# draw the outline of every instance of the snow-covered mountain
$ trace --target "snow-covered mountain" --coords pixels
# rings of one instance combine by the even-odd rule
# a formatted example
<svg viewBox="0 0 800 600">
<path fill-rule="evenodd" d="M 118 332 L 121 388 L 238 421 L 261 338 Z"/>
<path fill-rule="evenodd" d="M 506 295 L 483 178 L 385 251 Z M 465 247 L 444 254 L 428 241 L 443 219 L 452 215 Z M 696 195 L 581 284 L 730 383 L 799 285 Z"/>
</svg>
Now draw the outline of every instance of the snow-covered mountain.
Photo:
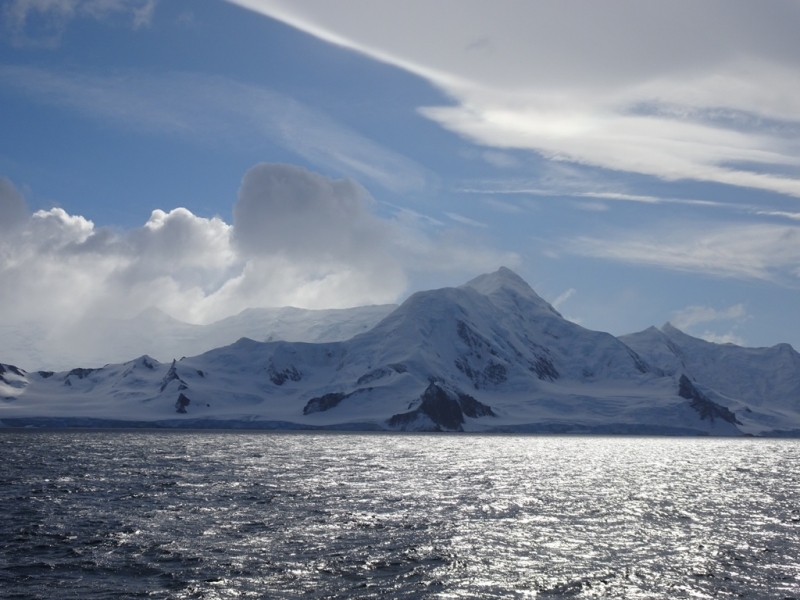
<svg viewBox="0 0 800 600">
<path fill-rule="evenodd" d="M 240 341 L 190 358 L 161 363 L 147 356 L 98 369 L 27 373 L 8 365 L 0 375 L 0 421 L 11 424 L 163 426 L 565 432 L 740 435 L 800 433 L 799 395 L 800 356 L 790 348 L 748 349 L 708 344 L 667 327 L 618 338 L 567 321 L 513 272 L 503 268 L 461 286 L 416 293 L 372 328 L 348 340 L 322 343 Z M 735 370 L 737 380 L 726 379 L 726 372 Z"/>
<path fill-rule="evenodd" d="M 173 357 L 193 356 L 234 342 L 244 336 L 261 342 L 278 340 L 310 342 L 325 342 L 345 340 L 368 330 L 395 309 L 397 305 L 378 305 L 344 309 L 308 310 L 291 307 L 248 309 L 234 316 L 206 325 L 189 324 L 175 319 L 155 308 L 148 309 L 131 319 L 98 319 L 56 332 L 47 332 L 33 322 L 14 327 L 0 325 L 0 337 L 3 341 L 2 358 L 14 364 L 37 369 L 63 370 L 79 365 L 83 367 L 98 367 L 109 363 L 122 362 L 133 356 L 147 354 L 163 361 L 171 361 Z"/>
</svg>

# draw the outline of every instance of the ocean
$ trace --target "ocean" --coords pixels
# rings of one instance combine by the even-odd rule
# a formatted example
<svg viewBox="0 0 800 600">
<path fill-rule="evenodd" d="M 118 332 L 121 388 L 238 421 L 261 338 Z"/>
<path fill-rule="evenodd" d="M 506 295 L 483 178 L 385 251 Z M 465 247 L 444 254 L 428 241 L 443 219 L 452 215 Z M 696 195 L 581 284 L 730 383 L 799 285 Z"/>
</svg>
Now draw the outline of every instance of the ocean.
<svg viewBox="0 0 800 600">
<path fill-rule="evenodd" d="M 439 434 L 1 430 L 0 435 L 0 597 L 7 599 L 203 598 L 800 598 L 800 440 Z"/>
</svg>

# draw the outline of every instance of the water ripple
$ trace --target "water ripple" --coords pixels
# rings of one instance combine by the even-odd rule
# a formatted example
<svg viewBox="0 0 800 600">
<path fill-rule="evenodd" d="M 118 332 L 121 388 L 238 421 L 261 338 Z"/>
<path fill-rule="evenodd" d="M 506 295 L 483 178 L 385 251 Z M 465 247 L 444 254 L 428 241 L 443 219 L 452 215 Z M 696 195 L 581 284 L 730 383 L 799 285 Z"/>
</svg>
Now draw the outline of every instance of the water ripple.
<svg viewBox="0 0 800 600">
<path fill-rule="evenodd" d="M 0 433 L 0 589 L 5 598 L 206 598 L 625 598 L 800 598 L 800 442 L 787 440 L 758 440 L 355 434 L 40 432 Z"/>
</svg>

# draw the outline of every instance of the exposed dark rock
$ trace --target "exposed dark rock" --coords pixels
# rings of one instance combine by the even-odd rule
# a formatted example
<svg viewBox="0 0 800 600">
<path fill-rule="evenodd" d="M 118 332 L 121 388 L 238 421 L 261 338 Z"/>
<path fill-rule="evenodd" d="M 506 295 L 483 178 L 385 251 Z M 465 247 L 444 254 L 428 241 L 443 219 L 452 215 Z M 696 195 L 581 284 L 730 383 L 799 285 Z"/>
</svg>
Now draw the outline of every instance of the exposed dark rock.
<svg viewBox="0 0 800 600">
<path fill-rule="evenodd" d="M 559 374 L 549 357 L 540 355 L 536 355 L 536 359 L 530 363 L 529 370 L 535 373 L 540 380 L 544 380 L 546 379 L 552 381 L 559 378 Z"/>
<path fill-rule="evenodd" d="M 477 389 L 477 383 L 478 375 L 471 367 L 469 363 L 465 357 L 460 357 L 454 360 L 454 364 L 459 371 L 463 373 L 469 378 L 473 381 Z"/>
<path fill-rule="evenodd" d="M 343 400 L 347 397 L 347 394 L 339 392 L 325 394 L 321 397 L 317 397 L 310 399 L 302 411 L 304 415 L 325 411 L 335 407 Z"/>
<path fill-rule="evenodd" d="M 160 392 L 164 392 L 168 385 L 173 381 L 178 381 L 180 384 L 178 389 L 179 391 L 183 390 L 188 389 L 187 384 L 178 376 L 177 371 L 177 365 L 174 359 L 170 368 L 165 376 L 162 380 L 160 388 Z"/>
<path fill-rule="evenodd" d="M 741 425 L 735 414 L 727 408 L 712 401 L 703 394 L 696 388 L 684 373 L 679 380 L 679 396 L 689 400 L 691 407 L 699 413 L 701 420 L 709 420 L 713 423 L 715 418 L 719 418 L 729 423 L 734 424 Z"/>
<path fill-rule="evenodd" d="M 348 394 L 340 392 L 329 393 L 319 397 L 312 398 L 306 405 L 303 410 L 304 415 L 325 411 L 334 408 L 344 400 L 354 395 L 370 391 L 374 388 L 360 388 Z"/>
<path fill-rule="evenodd" d="M 505 366 L 492 361 L 481 371 L 471 367 L 467 357 L 462 356 L 456 359 L 454 363 L 457 369 L 463 373 L 472 381 L 475 388 L 479 389 L 489 384 L 500 384 L 507 380 L 507 370 Z"/>
<path fill-rule="evenodd" d="M 39 376 L 45 379 L 52 377 L 55 373 L 52 371 L 39 371 L 37 372 Z"/>
<path fill-rule="evenodd" d="M 302 377 L 301 373 L 293 366 L 290 366 L 283 370 L 277 370 L 271 362 L 267 368 L 267 372 L 270 380 L 274 384 L 280 386 L 289 380 L 294 381 L 299 381 Z"/>
<path fill-rule="evenodd" d="M 24 378 L 25 374 L 24 371 L 13 365 L 6 365 L 0 364 L 0 375 L 6 372 L 9 372 L 17 375 Z"/>
<path fill-rule="evenodd" d="M 86 378 L 90 374 L 99 369 L 89 368 L 77 368 L 70 370 L 67 376 L 68 378 L 72 376 L 76 376 L 79 380 Z"/>
<path fill-rule="evenodd" d="M 496 416 L 491 407 L 480 402 L 470 395 L 458 393 L 458 401 L 464 414 L 468 417 L 473 418 L 477 418 L 485 416 Z"/>
<path fill-rule="evenodd" d="M 469 348 L 474 349 L 479 343 L 479 339 L 464 321 L 458 320 L 456 324 L 457 328 L 457 332 L 459 336 Z"/>
<path fill-rule="evenodd" d="M 650 366 L 640 358 L 637 353 L 629 349 L 629 353 L 634 362 L 634 364 L 637 370 L 644 374 L 650 371 Z"/>
<path fill-rule="evenodd" d="M 499 384 L 506 381 L 507 377 L 506 367 L 501 364 L 491 362 L 484 370 L 483 374 L 486 381 L 495 384 Z"/>
<path fill-rule="evenodd" d="M 393 369 L 396 373 L 401 374 L 406 373 L 408 368 L 404 365 L 399 363 L 393 363 L 395 364 L 390 364 L 389 367 Z"/>
<path fill-rule="evenodd" d="M 187 413 L 186 407 L 190 404 L 190 399 L 182 393 L 181 393 L 178 398 L 175 405 L 177 414 L 178 413 L 184 414 Z"/>
<path fill-rule="evenodd" d="M 362 376 L 357 380 L 357 384 L 360 385 L 372 382 L 383 378 L 387 376 L 391 375 L 392 371 L 388 368 L 379 368 L 371 371 Z"/>
<path fill-rule="evenodd" d="M 388 424 L 391 428 L 404 428 L 424 416 L 432 421 L 436 428 L 454 431 L 463 431 L 464 415 L 473 418 L 485 416 L 496 416 L 491 408 L 483 404 L 471 396 L 456 391 L 450 392 L 435 382 L 431 382 L 421 396 L 422 402 L 418 408 L 412 411 L 395 415 L 389 419 Z"/>
</svg>

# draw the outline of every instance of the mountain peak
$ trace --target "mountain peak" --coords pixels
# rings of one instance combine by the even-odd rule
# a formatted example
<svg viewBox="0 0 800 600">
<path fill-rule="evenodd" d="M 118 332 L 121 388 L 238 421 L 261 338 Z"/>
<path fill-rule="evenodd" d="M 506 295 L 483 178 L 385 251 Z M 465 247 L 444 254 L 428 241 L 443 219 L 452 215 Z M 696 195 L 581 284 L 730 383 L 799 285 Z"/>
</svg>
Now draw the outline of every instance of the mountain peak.
<svg viewBox="0 0 800 600">
<path fill-rule="evenodd" d="M 486 296 L 495 296 L 499 293 L 511 293 L 522 297 L 530 301 L 539 307 L 555 314 L 561 316 L 552 306 L 543 299 L 515 272 L 505 267 L 500 267 L 497 271 L 481 275 L 464 284 L 460 288 L 470 288 Z"/>
<path fill-rule="evenodd" d="M 526 290 L 533 291 L 530 287 L 521 277 L 511 270 L 502 266 L 494 272 L 483 274 L 473 279 L 466 283 L 460 287 L 470 287 L 484 294 L 489 294 L 501 287 L 505 287 L 509 286 L 520 287 Z"/>
</svg>

